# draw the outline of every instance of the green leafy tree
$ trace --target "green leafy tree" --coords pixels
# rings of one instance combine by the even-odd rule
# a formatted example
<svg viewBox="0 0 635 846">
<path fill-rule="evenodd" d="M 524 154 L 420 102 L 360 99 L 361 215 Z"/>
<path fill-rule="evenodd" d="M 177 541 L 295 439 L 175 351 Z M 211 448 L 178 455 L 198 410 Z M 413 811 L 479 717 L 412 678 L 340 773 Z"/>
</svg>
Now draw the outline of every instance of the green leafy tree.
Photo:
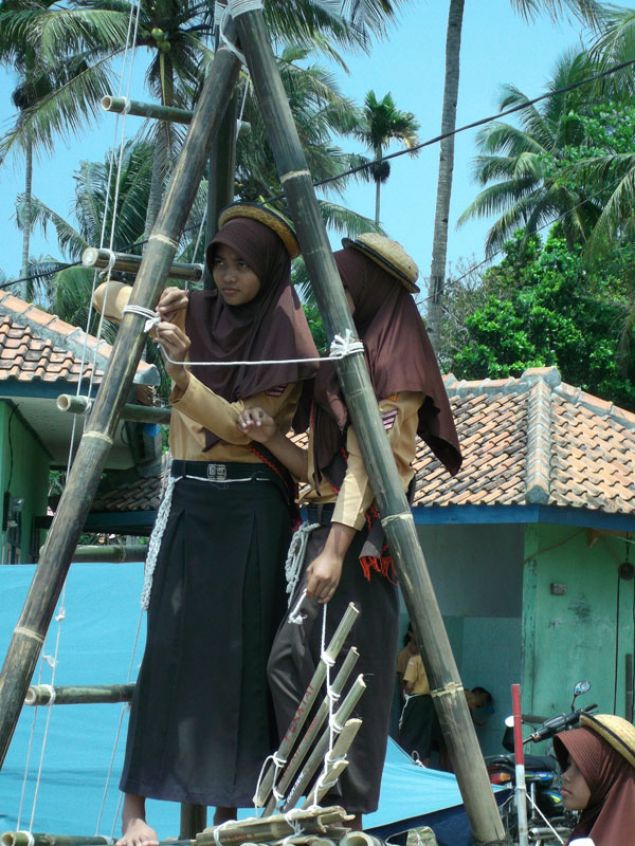
<svg viewBox="0 0 635 846">
<path fill-rule="evenodd" d="M 380 217 L 381 185 L 385 183 L 390 175 L 390 162 L 382 160 L 387 146 L 394 141 L 402 142 L 407 149 L 417 146 L 419 124 L 411 112 L 405 112 L 398 109 L 390 92 L 379 101 L 375 93 L 372 89 L 366 95 L 361 117 L 354 133 L 372 152 L 374 162 L 369 168 L 371 176 L 375 183 L 375 225 L 379 227 Z"/>
<path fill-rule="evenodd" d="M 631 315 L 635 296 L 634 248 L 624 245 L 600 271 L 588 272 L 582 260 L 580 248 L 570 249 L 561 233 L 552 233 L 543 247 L 538 237 L 519 234 L 505 246 L 506 255 L 501 264 L 485 273 L 472 310 L 465 319 L 464 327 L 454 333 L 451 350 L 445 350 L 451 369 L 458 377 L 471 379 L 517 377 L 528 367 L 558 366 L 565 381 L 629 409 L 635 408 L 635 364 L 632 353 L 635 340 L 633 322 L 626 319 Z"/>
</svg>

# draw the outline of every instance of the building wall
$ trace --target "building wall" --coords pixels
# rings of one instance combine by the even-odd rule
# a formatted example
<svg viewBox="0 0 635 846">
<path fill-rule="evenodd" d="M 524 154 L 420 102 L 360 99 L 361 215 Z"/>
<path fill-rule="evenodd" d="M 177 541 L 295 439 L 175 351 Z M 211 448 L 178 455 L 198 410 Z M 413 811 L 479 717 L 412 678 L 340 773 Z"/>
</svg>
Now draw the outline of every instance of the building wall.
<svg viewBox="0 0 635 846">
<path fill-rule="evenodd" d="M 29 562 L 33 560 L 31 552 L 31 537 L 34 517 L 46 515 L 49 471 L 49 457 L 39 441 L 20 416 L 19 407 L 6 402 L 0 402 L 0 517 L 3 513 L 3 506 L 7 492 L 13 497 L 23 498 L 24 502 L 21 513 L 21 521 L 19 562 Z M 5 563 L 10 560 L 10 550 L 7 531 L 3 529 L 4 521 L 0 525 L 0 562 Z"/>
<path fill-rule="evenodd" d="M 592 684 L 591 692 L 579 700 L 580 705 L 597 703 L 601 712 L 614 712 L 625 717 L 625 664 L 627 655 L 633 656 L 634 638 L 634 581 L 619 579 L 618 567 L 626 558 L 626 544 L 619 536 L 596 534 L 574 527 L 540 525 L 527 527 L 525 535 L 523 654 L 524 670 L 523 711 L 549 716 L 569 709 L 574 683 L 587 678 Z"/>
<path fill-rule="evenodd" d="M 485 754 L 499 752 L 504 719 L 511 711 L 510 683 L 520 681 L 523 535 L 523 527 L 514 525 L 418 526 L 418 532 L 461 678 L 466 687 L 483 686 L 494 695 L 495 711 L 477 731 Z"/>
</svg>

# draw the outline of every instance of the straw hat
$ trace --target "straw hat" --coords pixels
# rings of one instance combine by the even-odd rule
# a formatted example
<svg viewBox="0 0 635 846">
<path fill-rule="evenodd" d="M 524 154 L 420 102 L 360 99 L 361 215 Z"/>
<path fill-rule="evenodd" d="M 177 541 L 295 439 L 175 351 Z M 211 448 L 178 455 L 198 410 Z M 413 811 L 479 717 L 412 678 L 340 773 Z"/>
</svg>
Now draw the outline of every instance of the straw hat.
<svg viewBox="0 0 635 846">
<path fill-rule="evenodd" d="M 345 248 L 350 247 L 360 251 L 390 274 L 398 279 L 410 293 L 416 293 L 420 291 L 415 283 L 419 275 L 418 266 L 399 243 L 377 233 L 370 232 L 359 235 L 356 239 L 343 238 L 342 244 Z"/>
<path fill-rule="evenodd" d="M 300 249 L 292 223 L 283 215 L 275 209 L 254 203 L 240 202 L 226 207 L 220 214 L 218 222 L 219 229 L 229 221 L 236 218 L 247 218 L 255 220 L 263 224 L 269 228 L 280 238 L 288 252 L 291 260 L 300 254 Z"/>
<path fill-rule="evenodd" d="M 618 716 L 602 714 L 598 715 L 582 714 L 580 720 L 580 725 L 596 733 L 621 755 L 635 768 L 635 726 L 626 720 Z"/>
</svg>

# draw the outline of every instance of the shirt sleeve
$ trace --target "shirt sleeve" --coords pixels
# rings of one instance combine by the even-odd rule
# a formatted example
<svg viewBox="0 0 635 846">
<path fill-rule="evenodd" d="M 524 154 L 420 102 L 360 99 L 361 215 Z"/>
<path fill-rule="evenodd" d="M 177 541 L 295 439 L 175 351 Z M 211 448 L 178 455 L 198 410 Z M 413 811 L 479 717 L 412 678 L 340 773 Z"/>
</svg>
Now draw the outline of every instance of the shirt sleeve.
<svg viewBox="0 0 635 846">
<path fill-rule="evenodd" d="M 184 392 L 174 385 L 169 399 L 172 407 L 215 434 L 219 439 L 227 443 L 243 446 L 250 443 L 251 439 L 239 429 L 238 422 L 240 414 L 247 408 L 259 406 L 272 417 L 277 420 L 284 416 L 290 405 L 294 407 L 297 398 L 298 386 L 292 382 L 281 390 L 276 388 L 269 392 L 264 392 L 249 398 L 230 403 L 203 384 L 190 373 L 188 385 Z"/>
<path fill-rule="evenodd" d="M 403 675 L 403 681 L 410 684 L 414 684 L 417 678 L 418 673 L 416 656 L 412 656 L 408 661 L 406 668 Z"/>
<path fill-rule="evenodd" d="M 411 464 L 415 457 L 418 411 L 423 399 L 423 395 L 415 392 L 402 392 L 379 402 L 379 409 L 389 442 L 405 490 L 412 476 Z M 348 464 L 346 474 L 337 498 L 332 520 L 359 530 L 363 527 L 365 520 L 365 513 L 373 501 L 374 496 L 363 461 L 357 437 L 353 429 L 349 427 L 347 437 Z"/>
</svg>

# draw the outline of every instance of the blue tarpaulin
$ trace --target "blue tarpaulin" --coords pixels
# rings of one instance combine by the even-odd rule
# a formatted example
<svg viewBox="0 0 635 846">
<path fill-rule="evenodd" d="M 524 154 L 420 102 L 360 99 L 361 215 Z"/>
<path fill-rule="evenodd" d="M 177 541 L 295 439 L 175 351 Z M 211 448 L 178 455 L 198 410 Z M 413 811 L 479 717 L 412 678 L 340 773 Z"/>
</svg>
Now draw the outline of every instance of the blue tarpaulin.
<svg viewBox="0 0 635 846">
<path fill-rule="evenodd" d="M 22 806 L 19 828 L 59 834 L 119 834 L 118 787 L 127 722 L 127 705 L 101 704 L 24 708 L 0 778 L 0 831 L 16 829 L 18 810 Z M 139 599 L 143 575 L 141 564 L 77 564 L 72 566 L 64 597 L 53 622 L 33 682 L 50 683 L 56 639 L 60 639 L 55 676 L 55 685 L 118 684 L 135 679 L 142 653 L 145 622 L 140 612 Z M 394 743 L 390 744 L 383 776 L 380 809 L 364 818 L 364 826 L 383 837 L 419 824 L 432 824 L 441 846 L 446 842 L 456 846 L 471 843 L 455 776 L 418 767 Z M 4 657 L 34 573 L 33 565 L 0 565 L 0 656 Z M 180 810 L 178 804 L 149 802 L 148 816 L 162 838 L 177 836 Z M 48 734 L 37 801 L 34 806 L 36 778 L 40 763 L 43 735 Z M 140 634 L 136 655 L 132 655 L 137 630 Z M 111 768 L 113 774 L 108 788 L 107 775 Z"/>
</svg>

